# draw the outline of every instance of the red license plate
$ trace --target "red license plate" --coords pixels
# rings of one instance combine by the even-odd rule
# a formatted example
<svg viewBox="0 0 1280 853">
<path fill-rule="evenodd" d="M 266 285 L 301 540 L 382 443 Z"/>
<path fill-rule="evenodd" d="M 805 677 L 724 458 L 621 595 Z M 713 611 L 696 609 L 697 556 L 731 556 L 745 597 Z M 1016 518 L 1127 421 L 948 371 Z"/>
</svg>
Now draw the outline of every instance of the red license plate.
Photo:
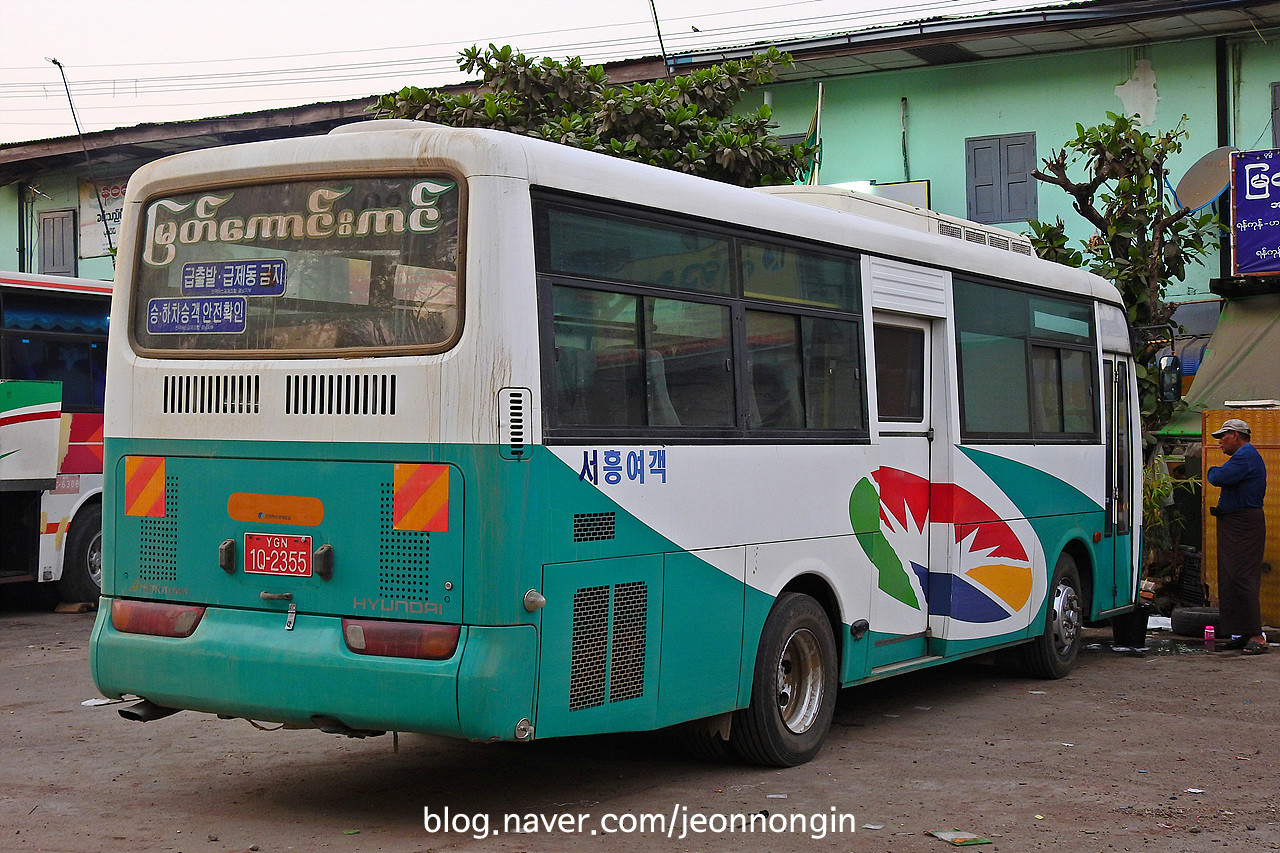
<svg viewBox="0 0 1280 853">
<path fill-rule="evenodd" d="M 276 534 L 246 533 L 244 539 L 244 569 L 246 573 L 255 573 L 302 577 L 310 577 L 312 573 L 312 536 Z"/>
</svg>

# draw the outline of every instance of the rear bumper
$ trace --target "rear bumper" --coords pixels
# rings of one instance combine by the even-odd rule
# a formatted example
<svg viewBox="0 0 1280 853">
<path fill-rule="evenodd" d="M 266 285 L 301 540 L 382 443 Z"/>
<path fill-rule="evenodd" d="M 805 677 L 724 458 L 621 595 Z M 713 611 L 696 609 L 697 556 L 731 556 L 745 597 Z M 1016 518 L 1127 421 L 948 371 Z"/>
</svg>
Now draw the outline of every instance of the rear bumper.
<svg viewBox="0 0 1280 853">
<path fill-rule="evenodd" d="M 117 632 L 110 623 L 110 599 L 104 599 L 93 631 L 90 661 L 95 684 L 107 696 L 135 694 L 163 706 L 311 727 L 313 716 L 334 717 L 354 729 L 421 732 L 482 740 L 514 739 L 517 722 L 532 717 L 536 682 L 537 632 L 534 626 L 463 627 L 457 651 L 448 661 L 428 661 L 358 655 L 345 648 L 339 617 L 298 614 L 293 630 L 286 630 L 282 613 L 209 607 L 191 637 L 180 639 Z"/>
</svg>

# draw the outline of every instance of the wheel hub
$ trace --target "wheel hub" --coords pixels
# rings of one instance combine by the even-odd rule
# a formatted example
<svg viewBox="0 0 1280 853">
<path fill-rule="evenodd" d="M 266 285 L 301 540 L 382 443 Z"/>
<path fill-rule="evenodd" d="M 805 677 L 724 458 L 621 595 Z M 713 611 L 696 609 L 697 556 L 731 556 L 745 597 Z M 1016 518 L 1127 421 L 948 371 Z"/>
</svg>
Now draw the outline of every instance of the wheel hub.
<svg viewBox="0 0 1280 853">
<path fill-rule="evenodd" d="M 86 556 L 86 562 L 89 574 L 93 581 L 101 588 L 103 555 L 102 548 L 102 534 L 98 533 L 89 544 Z"/>
<path fill-rule="evenodd" d="M 776 675 L 777 683 L 776 695 L 781 718 L 785 726 L 794 733 L 802 734 L 812 726 L 821 709 L 824 680 L 824 671 L 819 640 L 807 627 L 796 631 L 788 638 L 778 662 Z"/>
<path fill-rule="evenodd" d="M 1055 651 L 1061 656 L 1067 655 L 1079 636 L 1081 624 L 1081 615 L 1078 594 L 1069 584 L 1060 582 L 1055 591 L 1051 627 Z"/>
</svg>

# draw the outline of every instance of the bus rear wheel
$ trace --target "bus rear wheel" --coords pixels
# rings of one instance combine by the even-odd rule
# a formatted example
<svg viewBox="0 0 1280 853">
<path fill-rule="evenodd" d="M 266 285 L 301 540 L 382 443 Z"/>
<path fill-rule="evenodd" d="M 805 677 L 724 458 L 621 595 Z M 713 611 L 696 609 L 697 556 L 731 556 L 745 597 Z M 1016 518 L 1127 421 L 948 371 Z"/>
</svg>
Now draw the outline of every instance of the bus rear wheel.
<svg viewBox="0 0 1280 853">
<path fill-rule="evenodd" d="M 101 504 L 94 503 L 83 507 L 74 518 L 66 541 L 62 577 L 56 582 L 60 598 L 67 602 L 97 602 L 101 590 L 103 553 L 102 544 L 102 519 Z"/>
<path fill-rule="evenodd" d="M 738 755 L 753 763 L 771 766 L 795 766 L 809 761 L 819 750 L 833 719 L 837 689 L 837 653 L 831 626 L 824 609 L 812 597 L 797 593 L 788 593 L 778 597 L 765 622 L 756 659 L 750 704 L 746 709 L 736 712 L 731 738 Z"/>
</svg>

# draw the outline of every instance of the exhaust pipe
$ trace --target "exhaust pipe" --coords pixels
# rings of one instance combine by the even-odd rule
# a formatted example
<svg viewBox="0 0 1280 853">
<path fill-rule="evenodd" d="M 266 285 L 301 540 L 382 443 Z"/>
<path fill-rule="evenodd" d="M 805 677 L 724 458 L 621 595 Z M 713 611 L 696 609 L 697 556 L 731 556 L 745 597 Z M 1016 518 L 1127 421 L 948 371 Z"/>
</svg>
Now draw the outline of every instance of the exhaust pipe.
<svg viewBox="0 0 1280 853">
<path fill-rule="evenodd" d="M 138 722 L 149 722 L 165 718 L 182 710 L 158 705 L 144 699 L 128 707 L 118 710 L 119 715 L 125 719 Z"/>
</svg>

